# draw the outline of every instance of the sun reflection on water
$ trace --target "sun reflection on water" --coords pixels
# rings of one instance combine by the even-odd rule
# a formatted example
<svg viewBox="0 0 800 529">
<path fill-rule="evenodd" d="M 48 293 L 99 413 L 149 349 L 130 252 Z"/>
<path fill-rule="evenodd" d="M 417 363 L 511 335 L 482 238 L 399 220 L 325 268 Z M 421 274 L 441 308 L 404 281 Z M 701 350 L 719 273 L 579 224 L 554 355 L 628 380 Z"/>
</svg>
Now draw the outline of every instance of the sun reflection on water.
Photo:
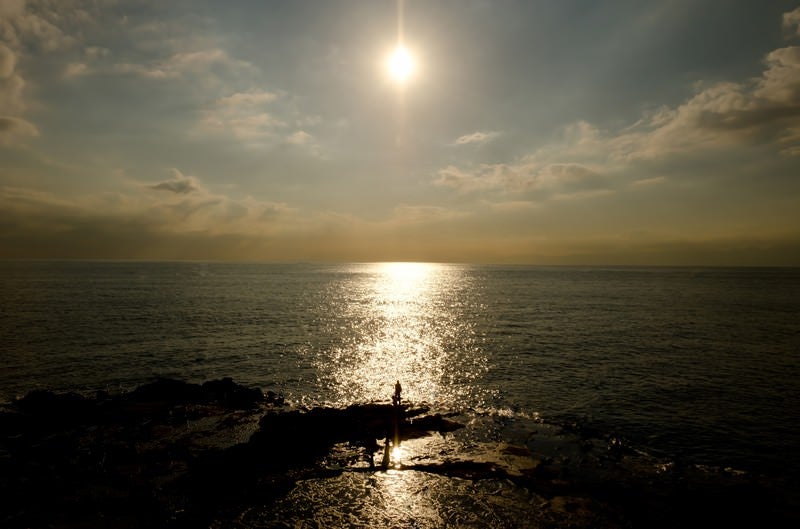
<svg viewBox="0 0 800 529">
<path fill-rule="evenodd" d="M 392 464 L 395 468 L 399 468 L 402 464 L 402 460 L 404 453 L 402 446 L 398 443 L 392 448 L 391 459 Z"/>
<path fill-rule="evenodd" d="M 444 527 L 540 527 L 553 524 L 553 519 L 546 519 L 530 505 L 538 497 L 506 481 L 453 479 L 424 472 L 390 470 L 385 472 L 369 473 L 346 472 L 331 478 L 303 480 L 285 497 L 274 503 L 249 509 L 237 517 L 237 524 L 218 524 L 214 527 L 319 527 L 334 528 L 413 527 L 421 529 L 436 529 Z"/>
<path fill-rule="evenodd" d="M 369 401 L 385 401 L 390 399 L 396 380 L 403 385 L 403 401 L 436 403 L 454 406 L 470 392 L 469 380 L 484 371 L 486 363 L 484 356 L 474 344 L 474 326 L 463 319 L 457 310 L 470 286 L 463 271 L 456 266 L 427 263 L 380 263 L 364 266 L 353 280 L 342 285 L 339 308 L 343 313 L 338 321 L 342 328 L 342 343 L 334 346 L 319 368 L 338 404 Z"/>
<path fill-rule="evenodd" d="M 480 407 L 487 387 L 481 381 L 489 366 L 474 316 L 481 286 L 465 266 L 419 263 L 354 264 L 338 270 L 321 298 L 320 317 L 326 335 L 332 339 L 315 352 L 313 366 L 322 403 L 339 407 L 368 402 L 390 403 L 396 380 L 402 384 L 402 404 L 428 405 L 431 413 Z M 487 495 L 467 480 L 455 480 L 416 469 L 420 465 L 440 463 L 447 452 L 458 448 L 458 443 L 441 435 L 403 439 L 396 434 L 376 440 L 379 451 L 371 453 L 374 466 L 360 460 L 352 467 L 338 459 L 332 468 L 347 469 L 332 477 L 301 480 L 286 497 L 263 509 L 254 509 L 243 517 L 246 526 L 252 518 L 255 526 L 264 527 L 275 521 L 299 527 L 395 527 L 498 526 L 494 508 L 474 493 L 495 498 L 496 484 Z"/>
</svg>

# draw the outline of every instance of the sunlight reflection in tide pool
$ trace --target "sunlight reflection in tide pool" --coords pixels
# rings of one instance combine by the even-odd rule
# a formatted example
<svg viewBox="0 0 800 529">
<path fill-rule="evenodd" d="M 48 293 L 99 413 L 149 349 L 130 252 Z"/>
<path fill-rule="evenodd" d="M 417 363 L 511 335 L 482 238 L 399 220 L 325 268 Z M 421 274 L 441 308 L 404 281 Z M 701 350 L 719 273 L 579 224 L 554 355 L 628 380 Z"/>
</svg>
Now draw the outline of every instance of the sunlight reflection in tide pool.
<svg viewBox="0 0 800 529">
<path fill-rule="evenodd" d="M 380 263 L 370 265 L 361 265 L 354 279 L 342 285 L 335 298 L 340 300 L 335 310 L 341 310 L 343 318 L 335 320 L 346 327 L 342 330 L 343 340 L 320 358 L 317 368 L 330 394 L 340 405 L 357 402 L 389 400 L 396 380 L 403 385 L 403 400 L 437 404 L 457 408 L 466 398 L 475 403 L 478 389 L 476 378 L 482 375 L 487 367 L 486 354 L 477 346 L 474 323 L 463 318 L 463 304 L 474 286 L 460 266 L 425 263 Z"/>
</svg>

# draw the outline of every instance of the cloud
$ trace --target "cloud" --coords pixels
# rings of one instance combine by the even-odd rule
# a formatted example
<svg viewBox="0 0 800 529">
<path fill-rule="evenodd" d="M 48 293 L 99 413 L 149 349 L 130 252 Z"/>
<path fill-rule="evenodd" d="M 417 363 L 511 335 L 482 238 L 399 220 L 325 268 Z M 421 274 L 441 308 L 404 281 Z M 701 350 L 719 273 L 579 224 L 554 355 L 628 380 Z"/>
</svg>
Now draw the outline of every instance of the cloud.
<svg viewBox="0 0 800 529">
<path fill-rule="evenodd" d="M 139 196 L 133 193 L 127 200 L 132 203 L 129 212 L 134 215 L 145 211 L 162 229 L 178 232 L 191 231 L 234 234 L 245 236 L 268 232 L 278 225 L 296 223 L 295 209 L 283 203 L 260 200 L 249 197 L 235 199 L 223 194 L 215 193 L 206 188 L 196 176 L 184 175 L 177 167 L 169 170 L 173 178 L 154 184 L 145 185 L 144 189 L 162 192 Z M 143 186 L 134 186 L 134 190 Z"/>
<path fill-rule="evenodd" d="M 644 116 L 631 126 L 615 131 L 604 131 L 582 120 L 564 128 L 561 139 L 542 146 L 532 153 L 506 163 L 485 164 L 469 167 L 447 166 L 436 173 L 433 184 L 465 193 L 524 194 L 550 192 L 547 196 L 554 198 L 594 196 L 615 186 L 611 180 L 627 178 L 641 164 L 675 162 L 680 159 L 706 156 L 711 152 L 725 153 L 734 148 L 745 149 L 766 147 L 786 156 L 800 156 L 800 47 L 783 47 L 768 53 L 764 59 L 764 69 L 761 75 L 743 82 L 720 82 L 705 86 L 699 84 L 696 93 L 676 107 L 663 107 Z M 641 186 L 663 181 L 638 178 Z M 459 138 L 466 143 L 481 132 Z"/>
<path fill-rule="evenodd" d="M 23 92 L 25 85 L 25 81 L 19 75 L 13 74 L 5 79 L 0 79 L 0 112 L 11 113 L 21 113 L 26 107 L 23 98 Z"/>
<path fill-rule="evenodd" d="M 261 249 L 270 247 L 269 240 L 283 240 L 286 247 L 291 248 L 293 235 L 304 220 L 294 210 L 286 205 L 247 198 L 235 200 L 227 196 L 208 193 L 203 190 L 187 195 L 147 193 L 141 186 L 131 188 L 128 193 L 108 192 L 81 196 L 65 197 L 31 189 L 0 186 L 0 256 L 39 256 L 172 259 L 255 258 L 265 255 Z"/>
<path fill-rule="evenodd" d="M 25 45 L 48 52 L 67 48 L 74 44 L 75 39 L 63 32 L 57 25 L 77 22 L 82 18 L 85 11 L 81 9 L 64 9 L 60 4 L 56 10 L 49 2 L 35 1 L 3 0 L 0 10 L 0 32 L 7 44 L 14 48 L 18 49 Z"/>
<path fill-rule="evenodd" d="M 268 106 L 279 99 L 278 93 L 264 91 L 252 91 L 248 92 L 237 92 L 218 99 L 202 112 L 199 130 L 210 133 L 234 138 L 241 141 L 256 142 L 277 138 L 277 131 L 287 126 L 285 122 L 265 110 Z M 298 144 L 311 139 L 304 136 L 305 132 L 299 131 L 289 137 Z"/>
<path fill-rule="evenodd" d="M 211 135 L 231 139 L 242 144 L 262 144 L 269 142 L 277 146 L 287 142 L 286 122 L 300 120 L 288 109 L 278 118 L 268 106 L 284 98 L 283 94 L 256 88 L 263 79 L 263 73 L 250 62 L 234 57 L 218 43 L 212 22 L 195 14 L 173 17 L 153 12 L 149 2 L 129 14 L 130 24 L 121 24 L 113 0 L 64 0 L 57 2 L 46 0 L 15 4 L 0 0 L 9 16 L 8 20 L 0 20 L 0 44 L 7 31 L 15 45 L 2 45 L 0 52 L 0 115 L 18 115 L 24 110 L 22 90 L 26 83 L 14 71 L 15 49 L 23 48 L 40 52 L 43 48 L 65 50 L 56 74 L 64 80 L 73 80 L 87 76 L 129 76 L 160 83 L 165 91 L 182 88 L 187 92 L 178 111 L 193 112 L 196 125 L 185 127 L 194 138 Z M 297 133 L 289 138 L 289 143 L 307 141 L 311 138 Z M 309 135 L 313 132 L 305 124 L 294 127 Z M 124 35 L 112 36 L 107 31 L 122 31 Z M 116 82 L 107 79 L 96 81 L 100 83 Z M 209 96 L 218 98 L 209 104 Z M 198 28 L 211 30 L 207 34 Z M 67 52 L 69 45 L 76 49 Z M 147 31 L 147 35 L 135 34 Z"/>
<path fill-rule="evenodd" d="M 490 131 L 485 132 L 477 131 L 470 134 L 464 135 L 456 139 L 454 143 L 456 145 L 479 144 L 487 143 L 497 137 L 500 133 L 496 132 Z"/>
<path fill-rule="evenodd" d="M 427 225 L 455 220 L 466 217 L 466 213 L 459 211 L 437 206 L 403 205 L 399 205 L 393 209 L 392 216 L 388 223 L 394 225 L 411 225 L 422 224 Z"/>
<path fill-rule="evenodd" d="M 25 107 L 22 96 L 25 85 L 23 78 L 16 72 L 17 62 L 17 57 L 16 53 L 6 46 L 0 43 L 0 113 L 18 113 L 23 111 Z"/>
<path fill-rule="evenodd" d="M 292 145 L 302 145 L 310 143 L 313 139 L 313 136 L 309 134 L 302 130 L 298 130 L 287 137 L 286 143 Z"/>
<path fill-rule="evenodd" d="M 209 73 L 213 65 L 221 65 L 229 70 L 228 75 L 246 70 L 250 71 L 255 68 L 248 62 L 231 58 L 224 50 L 217 48 L 204 50 L 176 53 L 164 60 L 151 62 L 146 64 L 126 62 L 114 65 L 112 69 L 113 73 L 133 75 L 151 79 L 170 79 L 183 77 L 192 74 L 196 75 Z"/>
<path fill-rule="evenodd" d="M 17 25 L 23 35 L 30 37 L 30 40 L 43 50 L 48 52 L 57 50 L 71 46 L 74 42 L 74 38 L 64 34 L 58 27 L 40 16 L 30 15 L 18 19 Z"/>
<path fill-rule="evenodd" d="M 665 160 L 677 156 L 691 156 L 738 147 L 771 146 L 779 151 L 789 152 L 798 147 L 799 137 L 790 132 L 800 127 L 800 47 L 786 47 L 771 51 L 764 58 L 765 68 L 760 76 L 741 82 L 720 82 L 709 85 L 698 83 L 698 89 L 689 99 L 674 107 L 663 107 L 642 117 L 633 125 L 617 131 L 603 131 L 586 122 L 578 122 L 566 128 L 562 142 L 546 146 L 540 150 L 569 159 L 591 160 L 608 168 L 643 161 Z"/>
<path fill-rule="evenodd" d="M 9 18 L 21 15 L 24 13 L 25 4 L 25 0 L 5 0 L 2 2 L 0 2 L 0 17 Z"/>
<path fill-rule="evenodd" d="M 172 77 L 177 77 L 177 72 L 172 71 L 165 69 L 161 66 L 146 66 L 141 64 L 129 63 L 118 63 L 113 66 L 112 71 L 114 73 L 125 75 L 134 75 L 151 79 L 164 79 Z"/>
<path fill-rule="evenodd" d="M 278 99 L 278 95 L 272 92 L 260 91 L 252 91 L 250 92 L 239 92 L 221 98 L 217 100 L 217 104 L 223 106 L 236 106 L 259 105 L 272 102 Z"/>
<path fill-rule="evenodd" d="M 800 7 L 790 12 L 784 13 L 782 19 L 782 25 L 785 30 L 791 33 L 796 36 L 800 35 Z"/>
<path fill-rule="evenodd" d="M 631 185 L 636 187 L 651 186 L 663 184 L 667 181 L 666 177 L 662 176 L 658 176 L 656 177 L 646 178 L 633 181 Z"/>
<path fill-rule="evenodd" d="M 20 118 L 0 116 L 0 145 L 11 145 L 19 143 L 22 139 L 39 136 L 39 131 L 33 124 Z"/>
<path fill-rule="evenodd" d="M 480 176 L 481 171 L 479 168 L 478 173 L 472 173 L 452 165 L 450 165 L 438 171 L 437 178 L 433 183 L 439 186 L 453 188 L 463 193 L 467 193 L 492 188 L 495 184 L 487 179 Z"/>
<path fill-rule="evenodd" d="M 212 110 L 206 112 L 200 123 L 200 130 L 223 136 L 230 136 L 238 140 L 249 141 L 257 141 L 273 137 L 276 129 L 284 127 L 285 123 L 266 112 L 252 114 L 233 112 L 220 112 Z"/>
<path fill-rule="evenodd" d="M 87 58 L 94 59 L 107 56 L 112 52 L 107 48 L 96 46 L 88 46 L 84 48 L 84 54 Z"/>
<path fill-rule="evenodd" d="M 562 189 L 577 189 L 582 190 L 603 187 L 602 182 L 597 173 L 585 166 L 575 163 L 551 163 L 542 168 L 537 175 L 538 186 L 542 187 Z"/>
<path fill-rule="evenodd" d="M 541 163 L 534 155 L 512 163 L 482 164 L 469 170 L 460 169 L 454 166 L 449 166 L 439 171 L 434 184 L 438 186 L 453 188 L 461 193 L 488 192 L 504 195 L 536 194 L 543 198 L 547 196 L 566 196 L 587 191 L 595 191 L 606 187 L 605 179 L 593 169 L 577 163 Z"/>
<path fill-rule="evenodd" d="M 205 70 L 211 65 L 217 63 L 227 63 L 232 61 L 226 52 L 218 48 L 212 49 L 173 54 L 166 63 L 168 69 L 181 72 Z"/>
<path fill-rule="evenodd" d="M 768 54 L 765 61 L 768 67 L 758 82 L 757 87 L 753 95 L 758 98 L 762 98 L 776 107 L 775 111 L 791 111 L 796 114 L 800 108 L 800 47 L 788 47 L 775 50 Z"/>
<path fill-rule="evenodd" d="M 315 136 L 303 130 L 296 130 L 284 138 L 280 145 L 286 147 L 301 150 L 306 155 L 317 158 L 324 158 L 325 156 Z"/>
<path fill-rule="evenodd" d="M 68 63 L 64 70 L 62 74 L 62 78 L 66 79 L 70 79 L 86 75 L 91 72 L 88 65 L 84 63 Z"/>
<path fill-rule="evenodd" d="M 176 194 L 186 194 L 198 191 L 199 189 L 196 179 L 191 176 L 185 176 L 177 169 L 174 168 L 170 171 L 174 174 L 172 179 L 147 186 L 151 189 L 166 191 L 169 191 Z"/>
<path fill-rule="evenodd" d="M 779 139 L 779 143 L 784 146 L 780 153 L 789 156 L 800 156 L 800 126 L 788 128 Z"/>
<path fill-rule="evenodd" d="M 99 10 L 103 8 L 102 3 L 65 0 L 58 2 L 51 2 L 47 0 L 3 0 L 0 4 L 0 114 L 20 114 L 27 108 L 22 94 L 26 83 L 21 75 L 18 62 L 21 57 L 31 57 L 41 53 L 62 52 L 70 49 L 79 40 L 73 34 L 79 36 L 86 25 L 94 23 L 94 18 L 86 9 Z M 74 63 L 67 66 L 63 73 L 65 79 L 86 73 L 87 69 L 79 63 Z M 25 130 L 28 136 L 36 128 L 26 121 L 28 126 L 14 126 L 17 131 Z"/>
<path fill-rule="evenodd" d="M 194 259 L 358 261 L 395 260 L 577 264 L 641 264 L 794 265 L 800 264 L 800 233 L 791 228 L 778 232 L 713 237 L 699 232 L 682 237 L 646 234 L 566 235 L 531 232 L 531 228 L 500 231 L 471 208 L 468 213 L 437 206 L 403 205 L 394 208 L 388 218 L 368 221 L 349 214 L 330 212 L 304 212 L 280 203 L 210 193 L 198 183 L 199 191 L 187 194 L 150 192 L 142 185 L 130 187 L 129 192 L 110 192 L 71 197 L 33 190 L 0 186 L 0 257 L 46 257 L 144 259 Z M 511 201 L 488 205 L 498 215 L 517 219 L 542 210 L 528 201 Z"/>
<path fill-rule="evenodd" d="M 765 69 L 761 76 L 741 83 L 721 82 L 702 89 L 684 103 L 675 108 L 665 108 L 622 133 L 604 138 L 606 146 L 617 159 L 655 159 L 718 148 L 728 148 L 735 145 L 777 144 L 776 139 L 786 136 L 786 132 L 800 124 L 800 47 L 787 47 L 774 50 L 765 57 Z"/>
<path fill-rule="evenodd" d="M 1 43 L 0 44 L 0 79 L 7 79 L 11 77 L 15 70 L 16 62 L 16 55 L 8 47 Z"/>
<path fill-rule="evenodd" d="M 251 197 L 236 198 L 209 191 L 196 177 L 185 175 L 177 168 L 170 169 L 173 178 L 154 184 L 149 184 L 123 179 L 126 185 L 122 190 L 70 196 L 19 187 L 0 186 L 0 239 L 4 237 L 3 229 L 10 230 L 24 244 L 25 234 L 40 236 L 52 240 L 67 233 L 79 245 L 94 244 L 84 239 L 86 230 L 93 232 L 102 231 L 107 241 L 114 247 L 114 234 L 122 238 L 133 232 L 141 233 L 141 241 L 161 239 L 165 233 L 180 237 L 201 236 L 208 242 L 221 235 L 244 239 L 264 236 L 277 232 L 291 232 L 306 221 L 291 207 L 284 203 L 255 199 Z"/>
</svg>

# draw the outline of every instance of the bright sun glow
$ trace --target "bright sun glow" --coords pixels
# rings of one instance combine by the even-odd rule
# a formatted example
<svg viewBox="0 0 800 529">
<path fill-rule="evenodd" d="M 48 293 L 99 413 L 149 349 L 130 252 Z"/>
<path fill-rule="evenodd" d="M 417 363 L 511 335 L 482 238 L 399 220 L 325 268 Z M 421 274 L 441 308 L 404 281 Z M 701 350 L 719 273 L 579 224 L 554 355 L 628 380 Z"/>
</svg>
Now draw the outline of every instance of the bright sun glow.
<svg viewBox="0 0 800 529">
<path fill-rule="evenodd" d="M 391 460 L 396 469 L 402 465 L 401 460 L 403 456 L 403 450 L 399 444 L 395 444 L 392 449 L 391 454 Z"/>
<path fill-rule="evenodd" d="M 415 69 L 415 63 L 413 57 L 407 49 L 401 45 L 400 45 L 387 57 L 386 64 L 387 70 L 392 79 L 399 83 L 404 83 L 410 79 L 414 73 Z"/>
</svg>

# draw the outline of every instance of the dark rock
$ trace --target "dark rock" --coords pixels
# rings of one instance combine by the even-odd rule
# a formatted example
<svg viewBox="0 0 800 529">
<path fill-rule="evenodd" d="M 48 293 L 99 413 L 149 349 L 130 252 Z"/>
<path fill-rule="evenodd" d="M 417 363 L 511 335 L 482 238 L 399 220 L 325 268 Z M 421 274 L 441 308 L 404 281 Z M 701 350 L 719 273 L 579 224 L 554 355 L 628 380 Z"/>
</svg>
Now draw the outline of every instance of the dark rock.
<svg viewBox="0 0 800 529">
<path fill-rule="evenodd" d="M 229 378 L 200 385 L 169 379 L 159 379 L 126 394 L 113 395 L 100 391 L 91 399 L 74 393 L 58 394 L 48 391 L 33 391 L 13 402 L 7 411 L 0 412 L 0 498 L 0 525 L 10 527 L 146 527 L 166 527 L 192 488 L 184 486 L 175 488 L 176 479 L 193 469 L 202 454 L 214 451 L 215 442 L 229 447 L 231 436 L 235 439 L 251 429 L 258 409 L 265 401 L 261 390 L 242 387 Z M 245 461 L 235 461 L 237 470 L 246 467 Z M 223 483 L 216 483 L 216 489 L 224 489 Z M 197 420 L 197 427 L 188 423 Z"/>
<path fill-rule="evenodd" d="M 15 408 L 26 414 L 37 416 L 60 423 L 67 422 L 82 422 L 93 418 L 94 402 L 76 393 L 58 394 L 43 390 L 36 390 L 29 393 L 20 399 L 16 400 L 13 404 Z"/>
<path fill-rule="evenodd" d="M 201 386 L 177 380 L 165 378 L 160 378 L 155 381 L 141 386 L 137 388 L 127 396 L 128 400 L 141 402 L 193 403 L 204 401 L 204 394 Z"/>
<path fill-rule="evenodd" d="M 355 445 L 373 446 L 376 439 L 398 436 L 400 440 L 422 437 L 434 432 L 449 432 L 464 426 L 445 419 L 441 415 L 423 416 L 410 421 L 408 417 L 419 415 L 419 410 L 404 406 L 395 406 L 387 404 L 357 404 L 344 409 L 328 408 L 315 408 L 306 412 L 270 413 L 263 416 L 259 424 L 260 428 L 251 438 L 249 444 L 261 447 L 266 452 L 275 452 L 292 461 L 304 458 L 312 459 L 336 443 L 349 442 Z"/>
<path fill-rule="evenodd" d="M 218 402 L 220 404 L 229 408 L 243 409 L 254 408 L 264 401 L 264 396 L 260 389 L 254 388 L 248 388 L 235 383 L 231 378 L 224 378 L 220 380 L 209 381 L 202 384 L 202 389 L 206 399 Z"/>
<path fill-rule="evenodd" d="M 402 438 L 412 438 L 425 436 L 431 432 L 438 432 L 442 433 L 454 431 L 464 427 L 464 425 L 445 419 L 439 414 L 435 414 L 422 417 L 407 423 L 402 424 L 400 430 Z"/>
<path fill-rule="evenodd" d="M 270 390 L 266 395 L 266 401 L 267 403 L 279 406 L 283 406 L 285 403 L 284 397 Z"/>
<path fill-rule="evenodd" d="M 251 409 L 256 407 L 265 400 L 262 392 L 256 388 L 250 388 L 237 384 L 230 378 L 208 381 L 200 385 L 167 378 L 160 378 L 153 382 L 141 386 L 127 396 L 126 400 L 139 403 L 197 404 L 210 403 L 215 403 L 231 409 Z"/>
</svg>

